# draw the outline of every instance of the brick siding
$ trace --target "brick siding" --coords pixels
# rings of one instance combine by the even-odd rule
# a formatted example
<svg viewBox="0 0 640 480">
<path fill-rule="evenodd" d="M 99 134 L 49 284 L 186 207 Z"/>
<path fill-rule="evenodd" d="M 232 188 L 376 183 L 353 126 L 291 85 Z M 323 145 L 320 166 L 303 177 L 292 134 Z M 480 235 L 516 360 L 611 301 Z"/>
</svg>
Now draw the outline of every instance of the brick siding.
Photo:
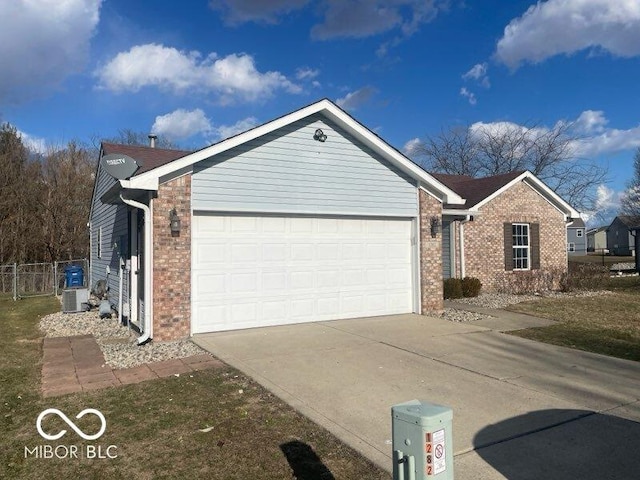
<svg viewBox="0 0 640 480">
<path fill-rule="evenodd" d="M 438 201 L 420 189 L 419 194 L 420 238 L 420 277 L 421 309 L 423 314 L 443 311 L 442 242 L 442 235 L 441 230 L 434 239 L 431 234 L 431 218 L 436 216 L 441 226 L 442 220 L 442 204 Z"/>
<path fill-rule="evenodd" d="M 511 281 L 520 271 L 505 271 L 504 238 L 503 224 L 507 222 L 512 223 L 538 223 L 540 227 L 540 271 L 567 271 L 566 227 L 563 215 L 527 184 L 520 182 L 499 195 L 479 209 L 481 214 L 464 225 L 465 259 L 465 275 L 480 278 L 483 285 L 483 291 L 488 292 L 495 291 L 500 284 Z"/>
<path fill-rule="evenodd" d="M 186 175 L 160 185 L 158 191 L 158 195 L 153 202 L 153 341 L 169 341 L 190 337 L 191 304 L 191 175 Z M 181 221 L 181 229 L 179 234 L 172 234 L 170 227 L 169 214 L 174 207 Z"/>
</svg>

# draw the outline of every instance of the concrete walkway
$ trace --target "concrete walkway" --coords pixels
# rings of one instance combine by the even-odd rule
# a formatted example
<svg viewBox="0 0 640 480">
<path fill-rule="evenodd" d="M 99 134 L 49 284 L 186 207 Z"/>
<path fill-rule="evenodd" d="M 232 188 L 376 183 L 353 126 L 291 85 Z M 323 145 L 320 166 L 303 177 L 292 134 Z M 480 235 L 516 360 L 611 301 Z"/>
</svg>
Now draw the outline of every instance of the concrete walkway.
<svg viewBox="0 0 640 480">
<path fill-rule="evenodd" d="M 195 336 L 194 340 L 219 358 L 246 373 L 294 407 L 384 468 L 391 469 L 391 405 L 414 399 L 420 399 L 453 407 L 454 416 L 453 429 L 456 479 L 566 479 L 635 478 L 640 468 L 637 446 L 640 442 L 640 364 L 531 341 L 502 333 L 477 322 L 459 323 L 415 315 L 400 315 L 224 332 Z M 504 326 L 516 327 L 517 317 L 502 318 Z M 522 328 L 538 321 L 530 317 L 520 319 Z"/>
<path fill-rule="evenodd" d="M 105 359 L 93 335 L 83 335 L 68 337 L 45 338 L 43 344 L 42 391 L 43 397 L 49 397 L 84 391 L 129 384 L 207 368 L 222 367 L 223 363 L 207 354 L 146 364 L 136 367 L 124 369 L 113 369 L 105 364 Z"/>
</svg>

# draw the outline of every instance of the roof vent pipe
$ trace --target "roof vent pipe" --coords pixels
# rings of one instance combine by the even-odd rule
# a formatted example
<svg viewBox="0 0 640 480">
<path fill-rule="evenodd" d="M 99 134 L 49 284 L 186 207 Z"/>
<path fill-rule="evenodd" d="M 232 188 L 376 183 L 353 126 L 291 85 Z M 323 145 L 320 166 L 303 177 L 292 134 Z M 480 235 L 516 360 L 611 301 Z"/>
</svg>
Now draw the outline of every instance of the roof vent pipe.
<svg viewBox="0 0 640 480">
<path fill-rule="evenodd" d="M 149 134 L 148 136 L 149 140 L 149 145 L 151 148 L 155 148 L 156 146 L 157 135 L 153 134 Z"/>
</svg>

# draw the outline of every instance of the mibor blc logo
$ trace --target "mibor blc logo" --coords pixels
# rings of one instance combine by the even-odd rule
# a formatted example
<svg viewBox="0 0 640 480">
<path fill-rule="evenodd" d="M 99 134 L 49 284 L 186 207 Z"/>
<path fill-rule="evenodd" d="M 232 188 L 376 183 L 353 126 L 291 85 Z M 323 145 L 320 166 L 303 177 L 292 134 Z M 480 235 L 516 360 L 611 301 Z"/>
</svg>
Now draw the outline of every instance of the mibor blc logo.
<svg viewBox="0 0 640 480">
<path fill-rule="evenodd" d="M 92 459 L 117 459 L 117 446 L 113 445 L 85 444 L 86 445 L 64 444 L 53 445 L 47 444 L 30 447 L 25 446 L 25 458 L 52 459 L 77 459 L 81 458 Z M 103 414 L 98 409 L 88 408 L 83 410 L 74 417 L 80 419 L 87 415 L 95 415 L 100 420 L 100 429 L 95 433 L 87 433 L 83 431 L 63 412 L 54 408 L 49 408 L 39 414 L 36 421 L 36 427 L 40 436 L 46 440 L 53 441 L 58 440 L 69 432 L 64 428 L 55 433 L 45 431 L 42 424 L 44 419 L 50 415 L 55 415 L 63 421 L 82 439 L 86 441 L 93 441 L 99 439 L 106 431 L 107 423 Z"/>
</svg>

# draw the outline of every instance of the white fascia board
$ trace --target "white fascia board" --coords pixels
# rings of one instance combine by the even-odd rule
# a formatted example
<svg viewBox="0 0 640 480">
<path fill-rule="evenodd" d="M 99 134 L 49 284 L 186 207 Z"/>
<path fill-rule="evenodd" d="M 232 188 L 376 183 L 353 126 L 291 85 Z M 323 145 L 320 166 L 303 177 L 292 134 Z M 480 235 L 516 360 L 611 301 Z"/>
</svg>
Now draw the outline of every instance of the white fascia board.
<svg viewBox="0 0 640 480">
<path fill-rule="evenodd" d="M 469 215 L 474 216 L 478 216 L 482 213 L 481 212 L 477 210 L 463 209 L 448 209 L 444 208 L 442 212 L 443 215 L 452 216 L 465 216 Z"/>
<path fill-rule="evenodd" d="M 320 101 L 267 123 L 188 155 L 130 179 L 127 188 L 147 189 L 152 190 L 158 188 L 159 178 L 166 176 L 177 170 L 184 169 L 196 163 L 226 151 L 317 113 L 321 113 L 347 130 L 355 137 L 374 150 L 417 181 L 432 186 L 429 190 L 439 192 L 441 196 L 441 200 L 447 203 L 463 205 L 466 201 L 453 191 L 437 180 L 402 154 L 327 99 Z"/>
<path fill-rule="evenodd" d="M 477 210 L 499 195 L 518 183 L 523 181 L 531 187 L 553 206 L 568 218 L 578 217 L 579 213 L 533 174 L 528 171 L 526 171 L 472 207 Z"/>
<path fill-rule="evenodd" d="M 133 189 L 142 190 L 157 191 L 159 186 L 159 178 L 155 176 L 152 176 L 143 178 L 138 177 L 134 177 L 128 180 L 120 180 L 120 183 L 123 189 Z"/>
</svg>

